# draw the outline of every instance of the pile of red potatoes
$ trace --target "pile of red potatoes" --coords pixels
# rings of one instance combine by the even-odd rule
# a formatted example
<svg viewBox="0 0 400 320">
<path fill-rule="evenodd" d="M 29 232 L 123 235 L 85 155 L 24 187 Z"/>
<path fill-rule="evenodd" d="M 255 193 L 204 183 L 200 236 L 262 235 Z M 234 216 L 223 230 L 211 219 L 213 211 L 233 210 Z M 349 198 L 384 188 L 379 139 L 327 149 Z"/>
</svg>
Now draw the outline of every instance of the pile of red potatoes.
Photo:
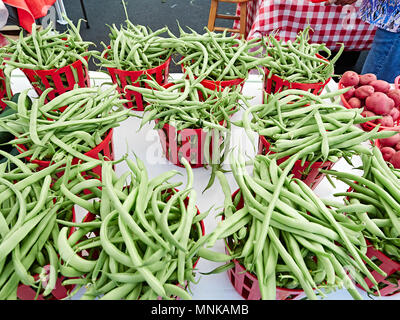
<svg viewBox="0 0 400 320">
<path fill-rule="evenodd" d="M 396 121 L 400 119 L 400 89 L 394 87 L 386 81 L 377 79 L 376 75 L 371 73 L 361 75 L 353 71 L 347 71 L 342 76 L 340 82 L 344 87 L 352 87 L 342 96 L 351 108 L 364 108 L 362 113 L 365 117 L 376 116 L 381 116 L 381 118 L 371 121 L 384 127 L 382 130 L 395 130 L 400 132 L 400 126 L 396 126 Z M 379 140 L 378 145 L 382 153 L 384 159 L 392 164 L 396 168 L 400 169 L 400 133 L 388 138 Z"/>
</svg>

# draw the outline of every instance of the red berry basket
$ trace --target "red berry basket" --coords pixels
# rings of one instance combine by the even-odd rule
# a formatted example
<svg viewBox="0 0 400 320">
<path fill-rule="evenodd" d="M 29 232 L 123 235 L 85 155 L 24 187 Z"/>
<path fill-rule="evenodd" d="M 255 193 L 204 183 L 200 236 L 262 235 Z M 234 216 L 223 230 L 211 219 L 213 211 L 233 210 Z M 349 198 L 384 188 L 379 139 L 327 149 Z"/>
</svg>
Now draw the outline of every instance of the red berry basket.
<svg viewBox="0 0 400 320">
<path fill-rule="evenodd" d="M 366 238 L 367 248 L 366 256 L 376 264 L 380 269 L 386 273 L 386 277 L 380 274 L 376 271 L 367 266 L 371 273 L 373 277 L 380 286 L 379 293 L 377 291 L 373 294 L 383 296 L 392 296 L 400 293 L 400 280 L 398 280 L 396 284 L 387 280 L 393 274 L 397 272 L 400 276 L 400 263 L 392 260 L 382 252 L 374 248 L 374 247 Z M 374 285 L 368 277 L 365 277 L 364 279 L 369 289 L 373 289 Z M 351 186 L 346 192 L 351 192 L 354 190 Z M 356 284 L 360 289 L 365 290 L 360 284 Z M 355 181 L 356 184 L 359 183 Z M 349 199 L 349 197 L 346 198 Z"/>
<path fill-rule="evenodd" d="M 237 292 L 246 300 L 261 300 L 261 295 L 258 281 L 257 277 L 253 274 L 247 271 L 244 266 L 240 264 L 240 262 L 233 258 L 234 268 L 228 270 L 228 277 Z M 278 287 L 276 289 L 276 300 L 300 300 L 306 298 L 305 290 L 299 289 L 289 289 Z M 244 207 L 244 203 L 243 198 L 241 198 L 237 207 L 237 211 Z M 237 189 L 232 195 L 233 200 L 241 189 Z M 227 241 L 225 243 L 228 247 Z"/>
<path fill-rule="evenodd" d="M 370 131 L 374 129 L 378 124 L 375 123 L 371 121 L 366 121 L 368 122 L 361 123 L 360 125 L 362 129 L 366 131 Z M 398 130 L 398 129 L 400 125 L 400 119 L 394 121 L 394 126 L 392 127 L 380 126 L 379 131 L 384 130 L 394 130 L 392 129 Z M 345 98 L 343 94 L 340 96 L 343 106 L 344 106 L 348 109 L 353 109 Z M 399 76 L 395 79 L 394 88 L 399 89 L 400 89 L 400 76 Z M 338 86 L 338 90 L 346 88 L 339 80 Z"/>
<path fill-rule="evenodd" d="M 105 159 L 112 161 L 114 160 L 113 134 L 113 129 L 110 129 L 101 143 L 91 150 L 85 153 L 84 155 L 95 159 L 99 159 L 100 155 Z M 33 163 L 38 164 L 37 170 L 41 170 L 46 168 L 53 164 L 51 161 L 38 160 L 36 159 L 33 160 L 29 157 L 25 157 L 26 161 Z M 101 178 L 101 173 L 102 169 L 101 164 L 91 170 L 93 173 Z M 27 151 L 26 146 L 22 145 L 17 145 L 18 151 L 22 153 L 22 151 Z M 78 164 L 81 160 L 75 157 L 72 161 L 72 165 Z M 60 178 L 64 174 L 63 170 L 57 173 L 57 177 Z"/>
<path fill-rule="evenodd" d="M 67 285 L 63 286 L 62 282 L 68 278 L 61 275 L 60 274 L 58 278 L 57 278 L 55 286 L 50 295 L 45 297 L 41 294 L 37 294 L 34 288 L 24 284 L 20 284 L 17 289 L 17 298 L 20 300 L 61 300 L 67 297 L 72 292 L 76 285 Z M 74 208 L 72 206 L 72 222 L 76 222 L 76 217 Z M 44 268 L 46 272 L 46 275 L 48 275 L 50 271 L 50 265 L 46 265 Z M 39 280 L 39 275 L 37 274 L 33 276 L 35 281 Z M 69 236 L 73 233 L 75 229 L 71 228 Z"/>
<path fill-rule="evenodd" d="M 41 70 L 25 69 L 21 69 L 27 77 L 36 92 L 40 96 L 47 88 L 54 88 L 48 93 L 46 101 L 47 102 L 64 93 L 73 89 L 75 85 L 82 88 L 86 87 L 90 87 L 90 81 L 88 69 L 82 62 L 81 60 L 78 60 L 73 63 L 64 67 L 57 69 Z M 87 57 L 83 58 L 88 61 Z"/>
<path fill-rule="evenodd" d="M 159 85 L 163 85 L 168 82 L 169 74 L 169 68 L 171 60 L 170 56 L 165 62 L 158 66 L 153 68 L 144 70 L 136 71 L 126 71 L 114 68 L 107 67 L 109 73 L 111 77 L 113 83 L 117 85 L 117 91 L 121 94 L 121 98 L 126 99 L 131 101 L 124 104 L 126 108 L 132 109 L 138 111 L 144 111 L 145 105 L 143 98 L 141 93 L 131 90 L 125 90 L 125 86 L 130 85 L 140 87 L 151 88 L 147 83 L 143 83 L 140 79 L 145 78 L 149 80 L 155 80 Z"/>
<path fill-rule="evenodd" d="M 301 160 L 297 160 L 294 165 L 292 172 L 295 178 L 302 180 L 306 184 L 312 189 L 315 189 L 325 176 L 325 174 L 321 173 L 319 169 L 330 170 L 335 163 L 327 161 L 325 162 L 316 162 L 310 165 L 311 162 L 305 161 L 304 165 L 301 164 Z M 269 150 L 271 145 L 263 136 L 259 136 L 259 147 L 258 154 L 265 155 L 269 153 L 275 153 Z M 283 162 L 290 157 L 284 157 L 276 161 L 279 164 Z"/>
<path fill-rule="evenodd" d="M 242 78 L 239 78 L 231 80 L 216 81 L 208 79 L 205 79 L 199 82 L 204 86 L 204 87 L 210 90 L 215 91 L 222 91 L 227 88 L 231 88 L 233 87 L 240 86 L 240 91 L 242 91 L 245 81 L 246 80 Z M 200 99 L 203 99 L 202 94 L 199 90 L 199 93 Z M 182 72 L 185 73 L 185 69 L 183 65 L 182 66 Z M 198 77 L 194 76 L 195 80 Z"/>
<path fill-rule="evenodd" d="M 396 295 L 400 293 L 400 280 L 397 280 L 396 284 L 388 280 L 389 277 L 395 273 L 400 274 L 400 263 L 393 260 L 380 251 L 374 248 L 372 244 L 367 241 L 368 246 L 366 256 L 379 266 L 379 268 L 387 274 L 386 278 L 374 270 L 371 270 L 371 274 L 380 286 L 379 293 L 380 296 L 392 296 Z M 374 286 L 372 282 L 366 277 L 364 280 L 366 281 L 367 285 L 370 289 Z M 378 295 L 378 291 L 373 294 Z M 364 290 L 360 285 L 359 287 Z"/>
<path fill-rule="evenodd" d="M 309 91 L 316 95 L 320 95 L 323 91 L 326 85 L 330 82 L 331 78 L 328 78 L 325 82 L 311 83 L 301 83 L 291 82 L 283 79 L 277 75 L 273 74 L 269 76 L 270 72 L 268 68 L 264 67 L 264 75 L 263 84 L 265 93 L 269 94 L 273 94 L 289 89 L 296 89 L 305 91 Z M 316 56 L 319 58 L 327 60 L 321 56 L 317 54 Z M 263 101 L 264 103 L 264 96 Z"/>
<path fill-rule="evenodd" d="M 210 141 L 209 153 L 205 155 L 206 148 L 205 144 L 208 134 L 213 134 L 212 132 L 208 133 L 202 129 L 188 129 L 178 130 L 173 126 L 167 123 L 160 129 L 158 129 L 158 133 L 164 154 L 169 161 L 177 166 L 184 167 L 180 160 L 182 156 L 186 158 L 192 168 L 199 168 L 209 163 L 208 160 L 212 158 L 212 150 L 214 135 L 211 136 Z M 219 145 L 221 145 L 223 141 L 222 137 L 220 137 Z M 156 119 L 156 123 L 160 122 Z M 223 122 L 220 123 L 222 126 Z"/>
</svg>

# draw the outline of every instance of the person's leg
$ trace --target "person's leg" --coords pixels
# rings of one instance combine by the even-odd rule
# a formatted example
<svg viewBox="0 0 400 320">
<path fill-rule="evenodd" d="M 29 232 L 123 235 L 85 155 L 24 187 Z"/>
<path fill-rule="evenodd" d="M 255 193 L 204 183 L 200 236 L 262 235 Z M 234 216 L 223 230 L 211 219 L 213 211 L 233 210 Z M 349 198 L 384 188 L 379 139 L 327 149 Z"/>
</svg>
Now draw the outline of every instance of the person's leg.
<svg viewBox="0 0 400 320">
<path fill-rule="evenodd" d="M 362 69 L 362 74 L 371 73 L 375 74 L 378 79 L 387 81 L 393 83 L 395 78 L 400 75 L 400 33 L 389 32 L 382 29 L 377 29 L 372 46 L 369 52 Z"/>
</svg>

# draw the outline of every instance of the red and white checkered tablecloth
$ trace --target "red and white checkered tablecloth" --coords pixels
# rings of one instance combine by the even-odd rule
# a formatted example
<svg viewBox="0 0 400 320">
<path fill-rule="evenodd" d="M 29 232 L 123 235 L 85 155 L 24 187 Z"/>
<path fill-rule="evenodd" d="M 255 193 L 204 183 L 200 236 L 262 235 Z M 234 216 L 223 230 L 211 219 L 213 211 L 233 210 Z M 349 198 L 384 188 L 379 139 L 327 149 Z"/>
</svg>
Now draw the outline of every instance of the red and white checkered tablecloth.
<svg viewBox="0 0 400 320">
<path fill-rule="evenodd" d="M 325 43 L 328 48 L 334 51 L 340 49 L 340 43 L 344 43 L 345 51 L 360 51 L 370 49 L 375 34 L 376 28 L 358 18 L 357 13 L 360 6 L 359 2 L 349 5 L 344 6 L 328 5 L 324 3 L 313 3 L 307 0 L 250 0 L 247 5 L 247 24 L 246 28 L 247 38 L 251 38 L 264 36 L 274 31 L 279 31 L 279 38 L 286 40 L 294 40 L 298 32 L 305 28 L 309 24 L 313 31 L 309 33 L 311 37 L 310 41 L 314 43 Z M 234 21 L 234 28 L 238 28 L 240 22 Z M 238 6 L 236 14 L 240 14 L 240 9 Z"/>
</svg>

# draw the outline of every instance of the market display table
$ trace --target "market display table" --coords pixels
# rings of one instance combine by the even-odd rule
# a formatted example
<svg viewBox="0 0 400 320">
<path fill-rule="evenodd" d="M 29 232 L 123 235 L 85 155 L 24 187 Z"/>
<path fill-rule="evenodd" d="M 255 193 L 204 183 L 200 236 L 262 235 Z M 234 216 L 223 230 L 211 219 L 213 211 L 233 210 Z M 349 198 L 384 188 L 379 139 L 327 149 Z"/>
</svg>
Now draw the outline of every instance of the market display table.
<svg viewBox="0 0 400 320">
<path fill-rule="evenodd" d="M 254 0 L 247 3 L 247 24 L 246 29 L 248 38 L 264 36 L 274 31 L 278 31 L 281 39 L 293 41 L 297 35 L 308 23 L 313 30 L 310 42 L 317 43 L 325 43 L 329 49 L 334 51 L 339 49 L 340 45 L 337 43 L 343 43 L 346 51 L 359 51 L 368 50 L 371 46 L 375 34 L 376 28 L 364 22 L 357 17 L 357 12 L 360 6 L 359 1 L 351 5 L 342 6 L 328 5 L 324 3 L 313 3 L 307 0 Z M 234 28 L 237 28 L 239 22 L 234 22 Z M 237 14 L 241 13 L 238 6 Z"/>
<path fill-rule="evenodd" d="M 177 170 L 182 174 L 174 177 L 171 182 L 186 182 L 186 173 L 185 169 L 174 165 L 167 160 L 163 154 L 157 131 L 153 129 L 153 124 L 146 125 L 139 131 L 140 118 L 131 117 L 123 122 L 114 131 L 113 141 L 114 145 L 115 159 L 118 159 L 128 152 L 129 157 L 133 157 L 133 152 L 144 162 L 148 170 L 150 179 L 166 171 Z M 198 272 L 208 272 L 221 265 L 221 263 L 216 263 L 202 259 L 199 259 L 197 277 L 200 281 L 189 288 L 194 300 L 244 300 L 237 292 L 228 279 L 227 272 L 211 275 L 202 275 Z M 203 193 L 209 179 L 211 170 L 203 168 L 193 169 L 194 177 L 194 188 L 197 194 L 197 205 L 201 213 L 207 211 L 212 205 L 213 207 L 209 215 L 205 220 L 205 232 L 210 232 L 215 228 L 221 217 L 216 217 L 223 206 L 224 198 L 218 181 L 209 189 Z M 253 97 L 251 104 L 261 104 L 262 80 L 259 75 L 250 75 L 243 88 L 243 95 Z M 251 158 L 256 154 L 249 139 L 242 128 L 232 127 L 232 146 L 239 147 Z M 333 199 L 333 193 L 347 190 L 347 186 L 341 182 L 335 180 L 336 188 L 332 187 L 325 178 L 315 189 L 316 194 L 322 198 L 328 198 Z M 19 70 L 15 70 L 11 80 L 12 89 L 15 94 L 31 87 L 29 81 Z M 90 78 L 93 86 L 98 86 L 104 83 L 110 83 L 110 79 L 107 75 L 97 72 L 90 72 Z M 341 289 L 334 292 L 327 294 L 325 299 L 336 300 L 349 300 L 353 299 L 345 289 Z M 350 171 L 351 167 L 345 160 L 341 160 L 332 168 L 341 171 Z M 231 173 L 226 173 L 232 192 L 236 190 L 237 186 Z M 117 176 L 128 170 L 125 163 L 115 165 Z M 212 249 L 224 253 L 224 243 L 220 239 Z M 79 222 L 87 212 L 76 206 L 77 218 Z M 331 91 L 337 90 L 337 83 L 332 80 L 328 85 Z M 399 300 L 400 294 L 396 296 L 382 298 L 374 297 L 373 299 Z M 231 120 L 237 120 L 241 118 L 242 111 L 238 111 Z M 363 290 L 358 289 L 365 300 L 371 299 Z M 353 157 L 355 167 L 362 163 L 358 157 Z M 78 300 L 85 289 L 83 289 L 71 299 Z M 37 96 L 33 89 L 28 94 L 33 97 Z M 181 74 L 171 74 L 172 78 L 181 77 Z M 225 169 L 230 169 L 228 164 Z"/>
</svg>

